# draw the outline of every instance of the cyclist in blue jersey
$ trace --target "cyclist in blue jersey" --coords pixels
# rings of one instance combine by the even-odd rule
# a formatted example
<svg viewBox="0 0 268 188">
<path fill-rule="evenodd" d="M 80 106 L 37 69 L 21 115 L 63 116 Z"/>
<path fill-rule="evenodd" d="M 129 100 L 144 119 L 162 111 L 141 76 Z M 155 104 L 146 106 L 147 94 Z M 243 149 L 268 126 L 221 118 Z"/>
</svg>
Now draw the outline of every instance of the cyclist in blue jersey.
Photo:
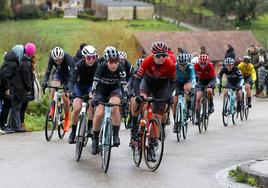
<svg viewBox="0 0 268 188">
<path fill-rule="evenodd" d="M 191 115 L 191 99 L 189 95 L 189 93 L 191 90 L 191 89 L 195 87 L 196 83 L 196 79 L 195 72 L 193 66 L 190 62 L 191 62 L 191 57 L 187 54 L 182 53 L 177 56 L 176 73 L 176 78 L 177 84 L 176 93 L 174 98 L 173 111 L 173 116 L 175 121 L 176 107 L 176 105 L 178 101 L 178 97 L 179 93 L 183 91 L 188 93 L 186 95 L 187 107 L 189 115 Z M 173 131 L 175 134 L 178 130 L 178 125 L 176 124 L 174 124 Z"/>
</svg>

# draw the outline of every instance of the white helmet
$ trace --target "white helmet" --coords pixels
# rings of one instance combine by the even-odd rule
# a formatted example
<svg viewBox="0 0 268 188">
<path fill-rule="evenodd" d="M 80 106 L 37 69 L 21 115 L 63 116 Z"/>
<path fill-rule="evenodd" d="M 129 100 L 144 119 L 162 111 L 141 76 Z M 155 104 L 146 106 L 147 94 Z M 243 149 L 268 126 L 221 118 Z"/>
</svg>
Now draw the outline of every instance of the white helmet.
<svg viewBox="0 0 268 188">
<path fill-rule="evenodd" d="M 119 51 L 119 58 L 122 59 L 127 59 L 127 55 L 126 52 L 122 51 Z"/>
<path fill-rule="evenodd" d="M 104 55 L 103 55 L 106 60 L 108 60 L 112 58 L 116 59 L 119 58 L 119 54 L 117 49 L 115 47 L 109 46 L 107 47 L 106 47 L 104 51 Z"/>
<path fill-rule="evenodd" d="M 86 45 L 82 50 L 82 55 L 85 56 L 97 56 L 97 52 L 95 48 L 94 47 L 90 45 Z"/>
<path fill-rule="evenodd" d="M 56 47 L 52 49 L 51 53 L 51 57 L 55 60 L 62 59 L 64 57 L 64 53 L 63 49 L 59 47 Z"/>
</svg>

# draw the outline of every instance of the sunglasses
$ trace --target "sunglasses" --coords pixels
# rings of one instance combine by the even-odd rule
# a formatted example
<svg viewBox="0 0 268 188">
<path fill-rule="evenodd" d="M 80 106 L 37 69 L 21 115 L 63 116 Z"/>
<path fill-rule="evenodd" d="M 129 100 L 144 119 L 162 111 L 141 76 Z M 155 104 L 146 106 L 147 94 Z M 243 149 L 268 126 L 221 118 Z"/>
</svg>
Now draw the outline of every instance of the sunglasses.
<svg viewBox="0 0 268 188">
<path fill-rule="evenodd" d="M 86 59 L 92 61 L 94 61 L 96 58 L 96 56 L 86 56 Z"/>
<path fill-rule="evenodd" d="M 164 58 L 168 56 L 166 53 L 158 53 L 160 54 L 155 54 L 154 56 L 159 59 L 160 58 Z"/>
</svg>

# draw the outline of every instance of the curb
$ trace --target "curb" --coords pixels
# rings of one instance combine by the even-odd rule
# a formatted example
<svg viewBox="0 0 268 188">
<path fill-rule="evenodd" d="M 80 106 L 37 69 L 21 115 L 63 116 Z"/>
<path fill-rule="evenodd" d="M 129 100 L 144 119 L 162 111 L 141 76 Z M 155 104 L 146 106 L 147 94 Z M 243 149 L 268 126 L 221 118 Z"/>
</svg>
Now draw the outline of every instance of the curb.
<svg viewBox="0 0 268 188">
<path fill-rule="evenodd" d="M 256 179 L 258 187 L 268 188 L 268 174 L 261 173 L 257 171 L 251 169 L 250 166 L 255 164 L 259 162 L 265 161 L 265 159 L 257 159 L 257 160 L 244 163 L 238 166 L 238 168 L 241 172 L 246 174 L 247 175 L 254 177 Z"/>
</svg>

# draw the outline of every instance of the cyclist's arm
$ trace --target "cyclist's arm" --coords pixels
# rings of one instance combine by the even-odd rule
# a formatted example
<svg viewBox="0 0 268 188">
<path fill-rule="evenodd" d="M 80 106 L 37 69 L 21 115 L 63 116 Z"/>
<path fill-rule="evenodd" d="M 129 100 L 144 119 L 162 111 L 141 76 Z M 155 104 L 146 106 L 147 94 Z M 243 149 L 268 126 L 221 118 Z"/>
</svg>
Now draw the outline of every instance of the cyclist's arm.
<svg viewBox="0 0 268 188">
<path fill-rule="evenodd" d="M 172 94 L 174 91 L 176 87 L 176 82 L 177 84 L 176 79 L 176 67 L 174 63 L 172 62 L 171 61 L 170 74 L 169 88 L 168 93 L 168 98 L 172 96 Z"/>
<path fill-rule="evenodd" d="M 106 62 L 101 62 L 99 63 L 94 75 L 92 86 L 92 91 L 91 89 L 92 94 L 95 94 L 96 90 L 98 85 L 101 80 L 102 75 L 105 68 L 105 66 Z"/>
<path fill-rule="evenodd" d="M 224 73 L 225 68 L 224 66 L 218 74 L 216 80 L 217 84 L 222 84 L 222 77 Z"/>
<path fill-rule="evenodd" d="M 189 68 L 189 70 L 190 78 L 192 82 L 192 84 L 195 84 L 196 82 L 196 77 L 194 69 L 192 65 L 190 63 Z"/>
<path fill-rule="evenodd" d="M 251 76 L 253 81 L 256 81 L 257 77 L 256 76 L 256 72 L 254 67 L 252 64 L 252 67 L 250 71 Z"/>
<path fill-rule="evenodd" d="M 73 92 L 74 90 L 74 86 L 78 79 L 79 72 L 79 68 L 80 64 L 81 61 L 77 62 L 78 63 L 74 66 L 74 70 L 72 76 L 71 74 L 70 83 L 70 91 Z"/>
<path fill-rule="evenodd" d="M 71 78 L 74 73 L 75 68 L 74 65 L 75 64 L 72 57 L 68 54 L 65 54 L 66 62 L 68 66 L 68 75 L 69 75 L 67 83 L 67 86 L 70 90 L 71 88 Z"/>
<path fill-rule="evenodd" d="M 121 87 L 122 95 L 123 98 L 127 97 L 127 77 L 125 69 L 121 66 L 119 67 L 117 68 L 119 68 L 119 72 L 120 78 L 119 83 Z"/>
</svg>

